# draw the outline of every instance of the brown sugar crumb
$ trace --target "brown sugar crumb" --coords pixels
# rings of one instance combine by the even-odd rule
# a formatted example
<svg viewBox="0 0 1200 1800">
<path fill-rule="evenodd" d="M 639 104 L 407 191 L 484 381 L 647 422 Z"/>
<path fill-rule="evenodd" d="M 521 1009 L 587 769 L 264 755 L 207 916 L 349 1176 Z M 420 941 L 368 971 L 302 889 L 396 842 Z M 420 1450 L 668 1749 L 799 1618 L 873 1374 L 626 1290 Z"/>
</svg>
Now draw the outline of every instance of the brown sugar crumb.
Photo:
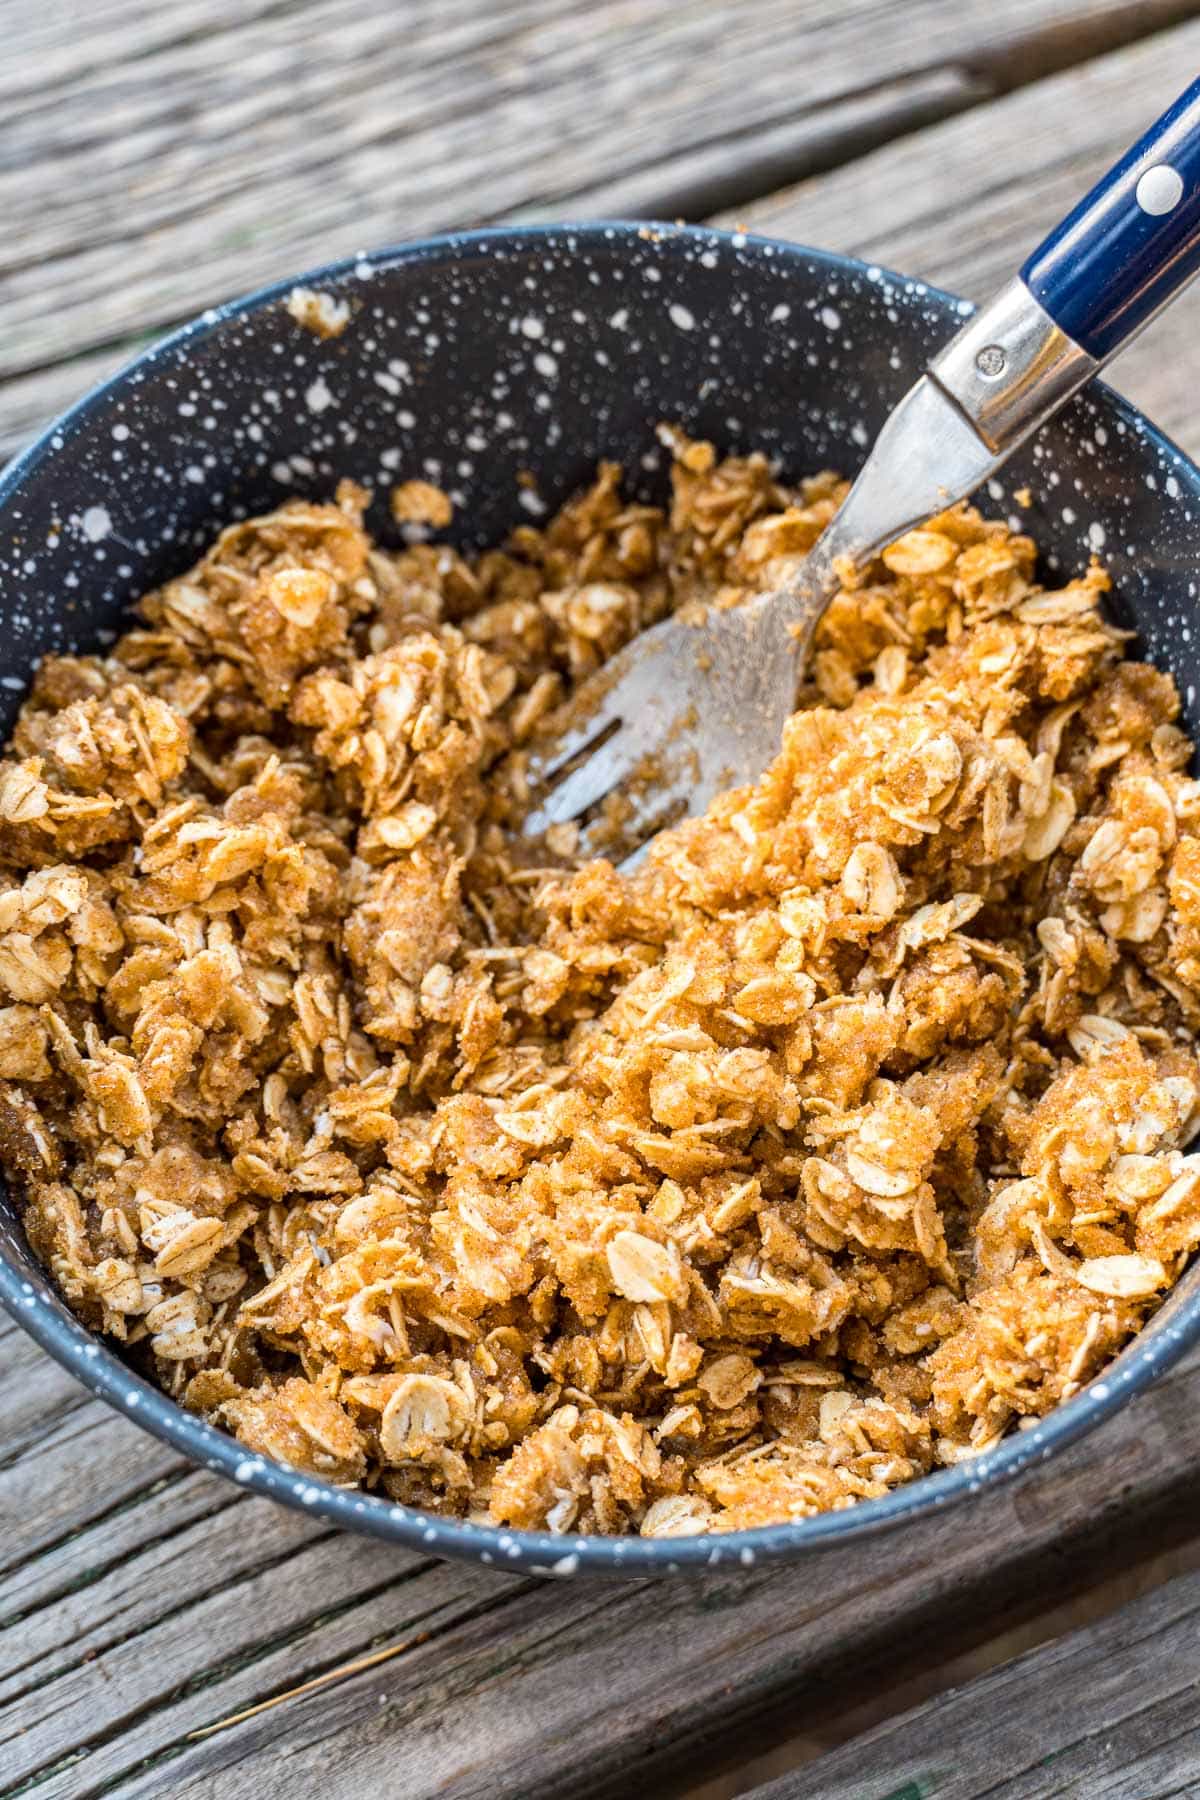
<svg viewBox="0 0 1200 1800">
<path fill-rule="evenodd" d="M 150 595 L 112 653 L 44 661 L 0 767 L 0 1157 L 22 1197 L 29 1238 L 82 1318 L 116 1337 L 175 1395 L 261 1452 L 340 1485 L 366 1484 L 415 1506 L 526 1527 L 671 1536 L 752 1526 L 848 1505 L 978 1451 L 1073 1394 L 1145 1324 L 1200 1239 L 1200 1160 L 1185 1154 L 1200 1099 L 1200 800 L 1170 678 L 1132 661 L 1103 613 L 1104 571 L 1044 590 L 1031 541 L 960 506 L 899 541 L 833 601 L 778 758 L 762 779 L 659 838 L 640 871 L 534 869 L 520 840 L 527 748 L 552 710 L 632 635 L 684 603 L 729 603 L 776 584 L 827 523 L 845 487 L 831 475 L 787 487 L 762 457 L 724 458 L 672 431 L 673 495 L 666 509 L 625 500 L 615 464 L 549 521 L 474 559 L 429 543 L 383 552 L 364 533 L 360 489 L 230 526 L 196 568 Z"/>
<path fill-rule="evenodd" d="M 393 487 L 390 496 L 390 507 L 393 518 L 400 524 L 417 524 L 440 528 L 448 527 L 453 517 L 453 505 L 448 495 L 438 486 L 420 479 L 412 479 Z"/>
<path fill-rule="evenodd" d="M 323 339 L 339 337 L 349 322 L 351 310 L 349 302 L 324 292 L 296 285 L 289 293 L 285 303 L 286 309 L 296 323 Z"/>
</svg>

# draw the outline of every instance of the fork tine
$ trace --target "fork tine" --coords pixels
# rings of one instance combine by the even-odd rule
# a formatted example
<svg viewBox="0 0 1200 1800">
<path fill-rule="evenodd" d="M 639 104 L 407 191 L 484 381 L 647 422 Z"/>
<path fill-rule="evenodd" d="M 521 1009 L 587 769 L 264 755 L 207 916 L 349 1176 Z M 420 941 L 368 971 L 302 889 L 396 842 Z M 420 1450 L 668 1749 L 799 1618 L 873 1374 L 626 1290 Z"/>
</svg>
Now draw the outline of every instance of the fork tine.
<svg viewBox="0 0 1200 1800">
<path fill-rule="evenodd" d="M 555 825 L 574 819 L 598 802 L 633 771 L 644 752 L 641 733 L 627 727 L 620 729 L 591 752 L 583 763 L 569 774 L 545 796 L 539 808 L 527 817 L 525 830 L 535 834 Z"/>
<path fill-rule="evenodd" d="M 543 750 L 532 749 L 528 759 L 527 770 L 531 786 L 540 787 L 552 782 L 571 762 L 584 753 L 611 729 L 613 723 L 619 721 L 619 713 L 604 703 L 610 698 L 607 694 L 598 701 L 596 708 L 549 742 Z M 578 696 L 573 703 L 573 710 L 581 710 Z M 579 692 L 586 697 L 586 686 Z"/>
<path fill-rule="evenodd" d="M 568 722 L 563 730 L 538 746 L 536 741 L 531 747 L 527 765 L 527 779 L 532 790 L 548 787 L 571 764 L 590 752 L 594 754 L 599 742 L 624 722 L 630 704 L 629 677 L 635 662 L 631 654 L 632 646 L 628 645 L 586 680 L 576 692 L 566 708 Z M 546 724 L 553 731 L 553 716 Z"/>
<path fill-rule="evenodd" d="M 640 863 L 657 833 L 688 814 L 695 783 L 692 771 L 686 767 L 676 767 L 667 786 L 656 785 L 636 796 L 630 796 L 630 812 L 615 830 L 607 820 L 600 819 L 588 824 L 581 834 L 577 854 L 582 857 L 604 856 L 624 872 L 632 872 Z"/>
</svg>

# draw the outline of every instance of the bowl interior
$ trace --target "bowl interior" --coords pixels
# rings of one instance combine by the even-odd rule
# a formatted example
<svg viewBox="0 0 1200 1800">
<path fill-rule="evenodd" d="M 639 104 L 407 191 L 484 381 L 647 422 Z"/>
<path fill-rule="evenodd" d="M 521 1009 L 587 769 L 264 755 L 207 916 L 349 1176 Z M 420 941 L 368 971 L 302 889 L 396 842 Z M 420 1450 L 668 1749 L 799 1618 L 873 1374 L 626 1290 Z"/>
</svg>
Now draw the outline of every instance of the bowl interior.
<svg viewBox="0 0 1200 1800">
<path fill-rule="evenodd" d="M 295 495 L 326 496 L 347 475 L 376 493 L 368 523 L 382 541 L 396 541 L 385 499 L 394 482 L 419 475 L 442 484 L 456 501 L 455 542 L 497 543 L 515 523 L 543 518 L 606 458 L 623 462 L 632 491 L 660 498 L 666 478 L 654 426 L 669 419 L 729 450 L 766 450 L 790 477 L 829 467 L 853 474 L 892 405 L 969 309 L 949 296 L 888 272 L 780 243 L 690 228 L 598 226 L 469 234 L 357 260 L 307 278 L 305 284 L 350 303 L 343 333 L 323 340 L 291 318 L 285 286 L 204 316 L 82 402 L 0 478 L 0 724 L 7 735 L 35 661 L 46 652 L 111 643 L 127 602 L 188 565 L 222 525 Z M 1105 1377 L 1055 1415 L 984 1457 L 842 1514 L 722 1539 L 622 1543 L 475 1530 L 332 1490 L 246 1456 L 232 1440 L 180 1412 L 77 1326 L 29 1257 L 10 1199 L 0 1197 L 0 1299 L 92 1385 L 194 1456 L 252 1485 L 350 1525 L 528 1569 L 661 1568 L 781 1553 L 888 1523 L 1012 1472 L 1090 1425 L 1200 1333 L 1200 1271 L 1192 1270 L 1151 1325 Z M 1139 632 L 1137 650 L 1176 677 L 1189 731 L 1199 729 L 1195 532 L 1200 510 L 1200 472 L 1121 400 L 1099 386 L 1075 401 L 980 499 L 1002 517 L 1027 486 L 1032 500 L 1018 512 L 1052 568 L 1072 573 L 1100 554 L 1113 574 L 1115 614 Z"/>
</svg>

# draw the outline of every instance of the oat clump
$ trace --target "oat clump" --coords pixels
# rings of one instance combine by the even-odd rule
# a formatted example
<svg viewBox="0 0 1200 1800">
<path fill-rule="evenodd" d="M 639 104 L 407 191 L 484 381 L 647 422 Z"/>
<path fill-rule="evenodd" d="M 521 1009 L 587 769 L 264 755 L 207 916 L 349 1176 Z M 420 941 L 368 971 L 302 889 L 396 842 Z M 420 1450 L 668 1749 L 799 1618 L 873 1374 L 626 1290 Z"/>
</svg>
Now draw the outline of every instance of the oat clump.
<svg viewBox="0 0 1200 1800">
<path fill-rule="evenodd" d="M 111 655 L 49 658 L 37 673 L 0 776 L 0 1155 L 21 1192 L 29 1238 L 80 1315 L 148 1363 L 166 1388 L 258 1450 L 340 1484 L 366 1483 L 417 1506 L 526 1526 L 664 1535 L 733 1529 L 844 1506 L 978 1450 L 1072 1394 L 1140 1328 L 1200 1238 L 1200 1165 L 1184 1153 L 1200 1099 L 1200 796 L 1170 679 L 1124 656 L 1099 567 L 1050 592 L 1037 585 L 1031 541 L 960 507 L 897 543 L 833 604 L 779 758 L 759 782 L 661 838 L 640 873 L 544 867 L 520 841 L 524 749 L 554 706 L 633 633 L 685 601 L 726 602 L 775 582 L 814 540 L 843 491 L 832 475 L 787 488 L 759 456 L 725 459 L 677 433 L 670 508 L 627 503 L 612 466 L 551 522 L 471 561 L 435 542 L 382 551 L 364 533 L 359 489 L 229 527 L 195 569 L 150 596 Z"/>
<path fill-rule="evenodd" d="M 349 301 L 325 292 L 295 285 L 285 299 L 285 308 L 296 323 L 323 340 L 340 336 L 349 322 L 351 310 Z"/>
</svg>

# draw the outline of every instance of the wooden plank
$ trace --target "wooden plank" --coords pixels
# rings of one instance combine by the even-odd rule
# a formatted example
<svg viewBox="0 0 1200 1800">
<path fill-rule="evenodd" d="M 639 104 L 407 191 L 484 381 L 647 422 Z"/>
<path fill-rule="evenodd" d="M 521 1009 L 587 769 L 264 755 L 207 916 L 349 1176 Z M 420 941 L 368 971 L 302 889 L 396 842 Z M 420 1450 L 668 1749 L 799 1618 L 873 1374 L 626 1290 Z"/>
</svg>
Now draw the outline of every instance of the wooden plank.
<svg viewBox="0 0 1200 1800">
<path fill-rule="evenodd" d="M 153 1627 L 93 1658 L 52 1672 L 46 1687 L 26 1693 L 0 1726 L 0 1763 L 15 1786 L 32 1777 L 46 1800 L 84 1800 L 145 1763 L 168 1764 L 193 1747 L 185 1739 L 162 1744 L 162 1714 L 181 1735 L 255 1702 L 263 1691 L 280 1691 L 388 1642 L 410 1642 L 430 1649 L 539 1583 L 429 1562 L 335 1535 L 314 1543 L 279 1565 L 273 1564 L 165 1617 Z M 154 1773 L 150 1791 L 176 1792 L 174 1768 L 168 1781 Z M 404 1772 L 388 1771 L 397 1793 L 411 1794 Z M 273 1772 L 260 1776 L 259 1792 L 272 1792 Z M 346 1785 L 341 1792 L 358 1796 L 363 1789 Z"/>
<path fill-rule="evenodd" d="M 20 0 L 6 0 L 0 11 L 6 57 L 0 68 L 0 96 L 11 105 L 52 85 L 69 83 L 101 69 L 126 66 L 134 60 L 195 35 L 218 31 L 229 22 L 228 0 L 158 0 L 152 9 L 141 0 L 90 0 L 85 15 L 67 0 L 53 0 L 42 6 L 26 5 Z M 241 0 L 240 15 L 244 22 L 279 11 L 279 0 Z"/>
<path fill-rule="evenodd" d="M 65 1540 L 89 1518 L 100 1518 L 150 1491 L 158 1480 L 182 1473 L 188 1465 L 174 1452 L 98 1402 L 60 1413 L 22 1454 L 0 1467 L 0 1572 L 7 1571 L 31 1555 Z M 0 1599 L 0 1618 L 9 1610 Z"/>
<path fill-rule="evenodd" d="M 1161 1800 L 1200 1793 L 1200 1570 L 1181 1575 L 1086 1629 L 1073 1632 L 885 1724 L 801 1769 L 753 1790 L 746 1800 L 985 1800 Z"/>
<path fill-rule="evenodd" d="M 741 209 L 736 217 L 750 228 L 863 256 L 982 300 L 1012 275 L 1046 229 L 1060 217 L 1169 100 L 1200 61 L 1200 22 L 1193 22 L 1024 89 L 966 116 L 930 127 L 836 171 Z M 1112 366 L 1111 380 L 1194 455 L 1200 454 L 1200 410 L 1194 401 L 1200 379 L 1200 290 L 1191 290 Z"/>
<path fill-rule="evenodd" d="M 165 1541 L 180 1539 L 190 1526 L 246 1501 L 226 1483 L 208 1472 L 187 1468 L 149 1480 L 142 1479 L 131 1498 L 72 1524 L 49 1547 L 42 1547 L 10 1564 L 0 1584 L 0 1677 L 23 1665 L 49 1635 L 63 1642 L 70 1610 L 58 1615 L 48 1635 L 32 1615 L 90 1587 Z M 289 1540 L 269 1533 L 270 1541 L 263 1544 L 263 1555 L 270 1556 Z M 251 1514 L 245 1514 L 246 1525 L 260 1535 L 261 1523 Z M 81 1514 L 90 1513 L 90 1497 L 85 1493 L 78 1503 Z M 129 1457 L 134 1469 L 140 1467 L 140 1458 Z M 96 1420 L 104 1416 L 98 1402 L 96 1406 Z"/>
<path fill-rule="evenodd" d="M 765 1716 L 763 1736 L 820 1716 L 851 1679 L 873 1683 L 902 1656 L 909 1668 L 987 1634 L 1088 1578 L 1100 1558 L 1129 1561 L 1196 1523 L 1184 1507 L 1200 1452 L 1200 1357 L 1064 1458 L 968 1508 L 786 1568 L 764 1568 L 650 1585 L 507 1583 L 488 1571 L 445 1567 L 353 1538 L 303 1539 L 304 1524 L 245 1501 L 204 1528 L 236 1547 L 238 1579 L 215 1588 L 203 1536 L 183 1536 L 177 1557 L 162 1543 L 97 1583 L 97 1634 L 74 1646 L 88 1607 L 68 1594 L 38 1623 L 39 1644 L 71 1646 L 36 1665 L 37 1682 L 9 1711 L 4 1759 L 54 1800 L 87 1800 L 113 1788 L 125 1800 L 168 1793 L 177 1800 L 248 1800 L 275 1781 L 284 1744 L 290 1800 L 357 1800 L 381 1766 L 405 1797 L 628 1792 L 708 1756 L 725 1732 Z M 390 1662 L 195 1742 L 186 1735 L 375 1647 L 396 1640 L 411 1646 Z"/>
<path fill-rule="evenodd" d="M 334 0 L 247 11 L 205 0 L 206 28 L 180 35 L 179 20 L 135 60 L 80 73 L 75 57 L 49 57 L 45 84 L 38 55 L 22 57 L 0 171 L 0 214 L 7 226 L 0 258 L 0 375 L 19 375 L 190 315 L 216 299 L 357 248 L 452 224 L 462 226 L 604 186 L 609 203 L 702 212 L 730 198 L 731 169 L 762 180 L 757 134 L 766 131 L 772 176 L 796 175 L 889 134 L 1184 15 L 1186 0 L 966 0 L 951 9 L 941 0 L 809 0 L 799 33 L 795 0 L 757 0 L 752 31 L 732 0 L 634 0 L 592 11 L 582 32 L 573 0 L 476 0 L 452 9 L 424 0 L 403 10 Z M 661 163 L 665 178 L 656 185 L 645 173 Z"/>
<path fill-rule="evenodd" d="M 1200 1369 L 1189 1370 L 1138 1403 L 1099 1437 L 1004 1495 L 911 1532 L 785 1569 L 644 1588 L 541 1587 L 439 1565 L 361 1540 L 337 1538 L 195 1471 L 95 1402 L 75 1400 L 69 1379 L 6 1339 L 0 1361 L 0 1619 L 14 1620 L 0 1645 L 4 1782 L 30 1778 L 48 1800 L 161 1795 L 228 1800 L 277 1791 L 284 1768 L 289 1796 L 352 1800 L 380 1785 L 407 1795 L 629 1791 L 704 1755 L 730 1724 L 762 1719 L 765 1736 L 821 1714 L 833 1683 L 976 1636 L 1081 1580 L 1105 1532 L 1122 1560 L 1180 1529 L 1200 1447 Z M 343 247 L 460 217 L 463 169 L 475 195 L 582 193 L 668 212 L 733 201 L 727 185 L 783 178 L 1078 55 L 1079 47 L 1158 25 L 1192 8 L 1059 5 L 907 9 L 821 0 L 805 17 L 837 50 L 815 56 L 814 112 L 794 127 L 779 102 L 797 63 L 779 55 L 784 7 L 755 13 L 756 46 L 730 48 L 711 36 L 716 0 L 682 11 L 648 0 L 596 13 L 601 80 L 569 36 L 566 0 L 456 10 L 415 8 L 404 55 L 349 3 L 247 4 L 232 25 L 228 0 L 168 0 L 140 35 L 134 0 L 103 0 L 68 45 L 37 10 L 0 0 L 0 22 L 21 15 L 20 67 L 8 34 L 0 90 L 10 96 L 0 160 L 38 140 L 39 118 L 57 133 L 40 173 L 43 213 L 49 181 L 86 174 L 110 215 L 121 194 L 129 237 L 90 241 L 88 208 L 71 203 L 84 258 L 108 247 L 140 281 L 124 316 L 67 309 L 51 357 L 85 342 L 88 373 L 119 359 L 109 334 L 164 319 L 250 280 L 242 247 L 210 236 L 240 223 L 226 142 L 265 143 L 263 194 L 285 212 L 251 223 L 250 251 L 272 275 L 324 254 L 330 233 L 353 230 Z M 1078 157 L 1110 154 L 1116 108 L 1139 82 L 1143 117 L 1196 59 L 1193 28 L 1110 59 Z M 423 187 L 435 131 L 405 73 L 436 63 L 429 112 L 452 105 L 437 56 L 501 98 L 496 117 L 521 154 L 492 172 L 476 118 L 451 116 L 439 141 L 458 165 Z M 1078 88 L 1066 81 L 971 115 L 983 200 L 1003 154 L 1027 182 L 1029 134 Z M 392 1662 L 196 1743 L 187 1734 L 390 1640 L 412 1645 Z M 21 431 L 66 396 L 86 365 L 56 364 L 0 388 L 0 416 Z M 941 218 L 898 213 L 948 265 L 969 230 L 946 183 L 930 186 Z M 540 90 L 516 60 L 528 38 L 552 107 L 575 106 L 561 162 L 526 118 Z M 304 211 L 284 154 L 302 136 L 311 181 L 319 141 L 332 160 L 330 206 Z M 46 241 L 28 206 L 29 254 L 49 252 L 56 296 L 81 276 L 66 235 Z M 1028 243 L 1027 187 L 1019 207 L 988 212 L 989 257 Z M 303 67 L 303 41 L 316 19 L 343 44 L 331 75 Z M 808 184 L 847 229 L 845 182 L 883 155 Z M 648 20 L 659 92 L 622 67 Z M 945 154 L 942 125 L 888 151 Z M 729 151 L 741 100 L 756 133 L 750 149 Z M 161 154 L 183 182 L 178 214 L 156 172 Z M 399 214 L 390 177 L 398 158 L 413 211 Z M 197 141 L 216 165 L 213 176 L 186 158 Z M 101 22 L 114 34 L 98 58 L 88 35 Z M 120 143 L 97 135 L 96 119 L 120 121 Z M 305 105 L 278 89 L 300 73 Z M 631 133 L 613 134 L 612 117 L 633 110 Z M 92 108 L 75 108 L 67 90 L 82 83 Z M 162 214 L 141 210 L 143 178 Z M 866 255 L 912 261 L 863 241 Z M 966 54 L 972 15 L 981 60 Z"/>
<path fill-rule="evenodd" d="M 79 1639 L 70 1634 L 49 1642 L 4 1684 L 4 1711 L 0 1718 L 0 1768 L 12 1784 L 53 1767 L 89 1741 L 98 1746 L 86 1760 L 90 1771 L 104 1762 L 109 1734 L 126 1727 L 120 1743 L 137 1744 L 139 1716 L 147 1706 L 184 1687 L 174 1704 L 181 1719 L 201 1719 L 211 1706 L 208 1686 L 217 1681 L 234 1708 L 251 1692 L 246 1681 L 284 1677 L 305 1653 L 301 1639 L 319 1628 L 318 1657 L 336 1659 L 381 1632 L 406 1633 L 457 1609 L 473 1609 L 478 1597 L 477 1575 L 320 1529 L 302 1517 L 279 1521 L 270 1502 L 250 1502 L 182 1534 L 178 1545 L 162 1543 L 86 1591 L 80 1604 L 70 1595 L 52 1614 L 68 1631 L 87 1620 Z M 77 1764 L 60 1791 L 73 1797 L 83 1792 L 84 1768 Z M 274 1554 L 264 1561 L 255 1532 L 268 1524 Z"/>
<path fill-rule="evenodd" d="M 0 1469 L 6 1466 L 51 1423 L 88 1402 L 84 1390 L 63 1368 L 52 1360 L 24 1333 L 14 1327 L 11 1339 L 4 1342 L 2 1350 L 5 1371 L 3 1424 L 0 1433 Z"/>
</svg>

